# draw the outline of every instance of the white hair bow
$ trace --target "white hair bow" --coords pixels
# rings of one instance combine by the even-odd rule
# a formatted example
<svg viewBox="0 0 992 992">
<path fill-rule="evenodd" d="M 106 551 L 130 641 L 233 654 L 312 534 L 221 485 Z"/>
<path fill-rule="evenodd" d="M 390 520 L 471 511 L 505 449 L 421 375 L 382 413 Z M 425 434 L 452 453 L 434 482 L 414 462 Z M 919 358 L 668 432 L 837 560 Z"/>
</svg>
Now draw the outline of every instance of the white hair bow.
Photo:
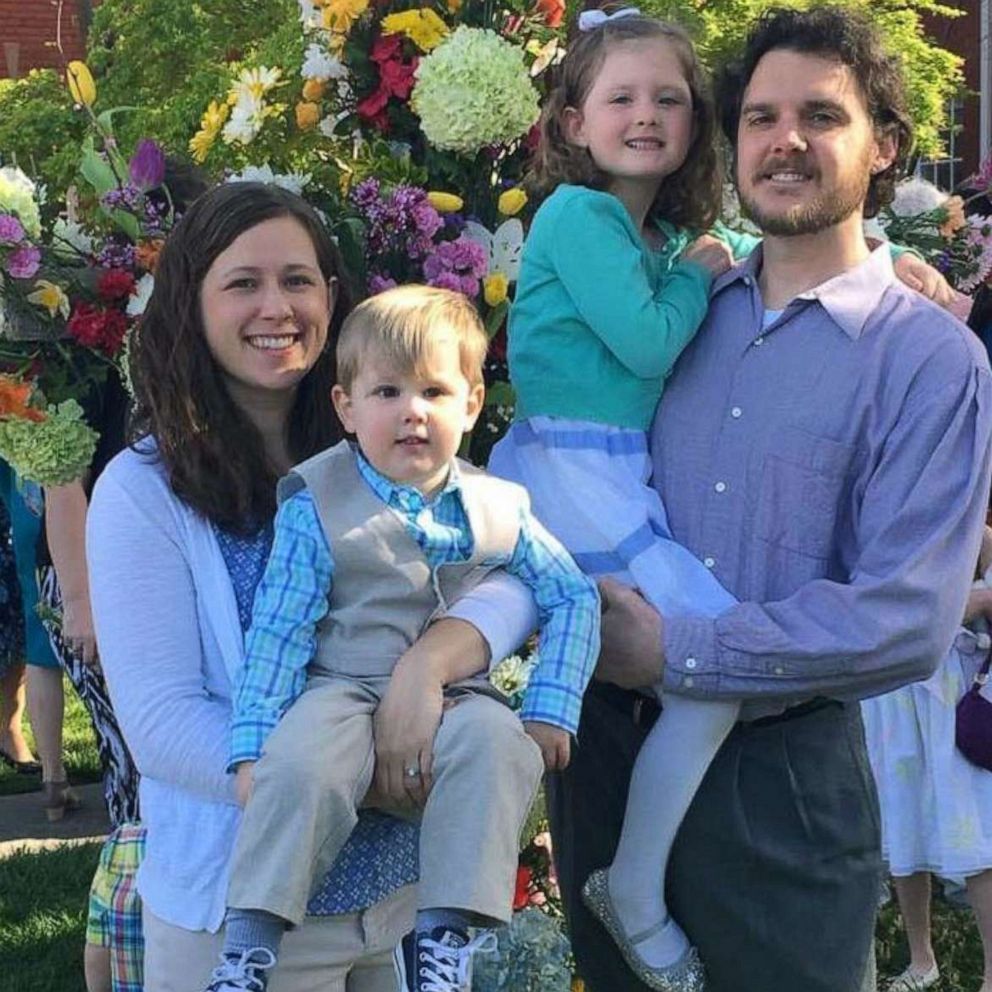
<svg viewBox="0 0 992 992">
<path fill-rule="evenodd" d="M 587 32 L 595 29 L 610 21 L 633 16 L 640 16 L 642 11 L 633 7 L 627 7 L 610 14 L 600 9 L 585 10 L 580 13 L 578 23 L 579 31 Z"/>
</svg>

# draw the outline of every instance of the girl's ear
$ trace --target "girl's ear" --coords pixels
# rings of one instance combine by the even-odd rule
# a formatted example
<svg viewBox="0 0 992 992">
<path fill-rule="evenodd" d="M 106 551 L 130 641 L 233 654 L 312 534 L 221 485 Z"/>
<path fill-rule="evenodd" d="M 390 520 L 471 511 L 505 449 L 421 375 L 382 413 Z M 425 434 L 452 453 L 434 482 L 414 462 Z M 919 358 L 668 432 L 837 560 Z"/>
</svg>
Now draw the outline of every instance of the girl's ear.
<svg viewBox="0 0 992 992">
<path fill-rule="evenodd" d="M 573 107 L 565 107 L 562 113 L 562 131 L 567 142 L 575 146 L 584 148 L 588 146 L 588 141 L 585 135 L 584 120 L 581 111 Z"/>
</svg>

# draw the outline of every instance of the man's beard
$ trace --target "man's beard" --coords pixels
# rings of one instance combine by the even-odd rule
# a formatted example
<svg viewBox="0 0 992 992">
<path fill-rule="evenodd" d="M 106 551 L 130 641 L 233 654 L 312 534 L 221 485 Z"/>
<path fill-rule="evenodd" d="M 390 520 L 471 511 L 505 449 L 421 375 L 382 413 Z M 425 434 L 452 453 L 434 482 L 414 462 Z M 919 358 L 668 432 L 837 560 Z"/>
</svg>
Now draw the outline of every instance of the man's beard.
<svg viewBox="0 0 992 992">
<path fill-rule="evenodd" d="M 864 205 L 872 177 L 866 155 L 865 168 L 852 170 L 835 189 L 814 197 L 810 202 L 793 206 L 782 212 L 766 212 L 753 200 L 738 189 L 741 204 L 748 217 L 766 234 L 777 236 L 793 236 L 814 234 L 841 223 Z M 754 177 L 754 183 L 762 181 L 761 177 Z"/>
</svg>

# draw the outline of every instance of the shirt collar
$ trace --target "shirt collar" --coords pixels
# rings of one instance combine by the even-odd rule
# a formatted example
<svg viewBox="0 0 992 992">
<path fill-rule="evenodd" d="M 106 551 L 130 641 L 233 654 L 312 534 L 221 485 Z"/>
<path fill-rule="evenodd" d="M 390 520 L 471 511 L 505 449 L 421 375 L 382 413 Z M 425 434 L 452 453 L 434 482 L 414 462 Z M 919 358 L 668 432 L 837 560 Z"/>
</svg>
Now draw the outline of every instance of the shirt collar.
<svg viewBox="0 0 992 992">
<path fill-rule="evenodd" d="M 395 482 L 378 471 L 366 458 L 359 448 L 355 445 L 354 450 L 359 473 L 376 495 L 387 505 L 400 507 L 406 510 L 420 510 L 436 501 L 449 492 L 461 492 L 461 476 L 457 463 L 454 459 L 450 465 L 448 477 L 443 487 L 429 499 L 414 487 Z"/>
<path fill-rule="evenodd" d="M 896 280 L 889 243 L 881 243 L 862 262 L 796 297 L 797 300 L 815 300 L 825 309 L 831 318 L 851 339 L 856 340 L 861 336 L 868 321 L 886 291 Z M 713 296 L 729 285 L 741 281 L 750 286 L 756 279 L 762 263 L 763 248 L 760 244 L 744 262 L 725 273 L 714 282 Z"/>
</svg>

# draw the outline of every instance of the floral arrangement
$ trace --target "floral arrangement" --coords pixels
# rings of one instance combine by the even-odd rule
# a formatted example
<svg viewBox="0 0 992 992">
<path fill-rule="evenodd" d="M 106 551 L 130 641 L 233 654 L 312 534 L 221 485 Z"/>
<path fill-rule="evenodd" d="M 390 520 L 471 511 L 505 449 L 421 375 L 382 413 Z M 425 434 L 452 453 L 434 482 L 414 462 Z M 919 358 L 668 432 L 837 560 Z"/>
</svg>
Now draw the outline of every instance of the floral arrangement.
<svg viewBox="0 0 992 992">
<path fill-rule="evenodd" d="M 494 956 L 479 955 L 474 962 L 472 987 L 480 992 L 569 992 L 573 987 L 571 957 L 569 943 L 556 920 L 535 908 L 527 908 L 515 914 L 507 927 L 497 931 L 498 949 Z"/>
<path fill-rule="evenodd" d="M 0 455 L 24 478 L 42 485 L 61 485 L 79 477 L 91 462 L 98 437 L 83 419 L 83 408 L 94 389 L 122 371 L 120 364 L 128 336 L 150 297 L 158 255 L 172 220 L 171 200 L 164 186 L 165 154 L 153 141 L 141 141 L 128 159 L 119 149 L 110 126 L 114 110 L 97 116 L 91 111 L 96 89 L 83 62 L 70 63 L 67 74 L 70 93 L 92 118 L 92 133 L 81 149 L 78 184 L 67 213 L 50 225 L 42 220 L 42 193 L 19 168 L 0 168 Z"/>
</svg>

